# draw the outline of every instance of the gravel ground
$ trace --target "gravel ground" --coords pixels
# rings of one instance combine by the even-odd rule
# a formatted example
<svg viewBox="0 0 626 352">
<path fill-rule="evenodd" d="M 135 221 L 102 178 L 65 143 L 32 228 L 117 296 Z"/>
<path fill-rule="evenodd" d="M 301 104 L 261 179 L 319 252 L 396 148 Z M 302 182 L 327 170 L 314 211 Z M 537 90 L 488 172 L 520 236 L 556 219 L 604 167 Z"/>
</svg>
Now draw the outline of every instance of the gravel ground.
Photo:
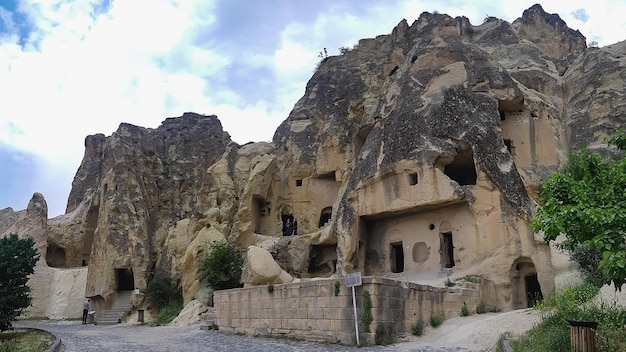
<svg viewBox="0 0 626 352">
<path fill-rule="evenodd" d="M 62 339 L 63 351 L 70 352 L 84 352 L 89 351 L 106 352 L 129 351 L 136 352 L 183 351 L 187 352 L 202 351 L 268 351 L 357 351 L 355 347 L 281 339 L 265 338 L 228 334 L 217 331 L 201 331 L 199 323 L 186 327 L 166 326 L 156 327 L 122 324 L 110 326 L 83 325 L 78 321 L 24 321 L 13 325 L 17 327 L 33 327 L 48 331 Z M 478 315 L 449 319 L 438 329 L 427 329 L 425 335 L 420 337 L 409 336 L 402 342 L 388 346 L 359 347 L 358 351 L 448 352 L 470 352 L 475 351 L 488 352 L 495 351 L 495 344 L 501 333 L 509 331 L 521 332 L 530 328 L 538 318 L 538 314 L 528 310 L 503 313 Z"/>
</svg>

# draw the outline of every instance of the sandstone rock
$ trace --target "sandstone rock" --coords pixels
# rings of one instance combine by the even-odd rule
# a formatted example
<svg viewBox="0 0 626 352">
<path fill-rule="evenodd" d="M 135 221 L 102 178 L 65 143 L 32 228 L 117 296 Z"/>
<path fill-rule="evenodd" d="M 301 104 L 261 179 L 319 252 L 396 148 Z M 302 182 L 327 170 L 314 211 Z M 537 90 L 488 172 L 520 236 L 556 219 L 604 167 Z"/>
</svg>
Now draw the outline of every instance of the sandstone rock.
<svg viewBox="0 0 626 352">
<path fill-rule="evenodd" d="M 272 256 L 268 251 L 256 246 L 250 246 L 247 251 L 243 268 L 242 279 L 244 285 L 261 285 L 275 282 L 280 276 L 282 281 L 286 278 L 283 274 L 281 278 L 283 271 L 280 267 L 274 260 Z"/>
<path fill-rule="evenodd" d="M 124 124 L 111 136 L 95 135 L 85 139 L 85 155 L 73 183 L 66 214 L 48 221 L 49 235 L 42 217 L 43 203 L 37 197 L 27 211 L 0 210 L 0 230 L 24 229 L 37 240 L 45 259 L 36 270 L 51 278 L 46 269 L 88 266 L 86 295 L 110 300 L 117 290 L 133 287 L 143 289 L 155 273 L 166 273 L 179 282 L 186 302 L 205 296 L 206 290 L 197 280 L 197 269 L 209 241 L 218 240 L 250 247 L 243 280 L 248 285 L 288 281 L 292 278 L 341 276 L 353 272 L 412 280 L 459 274 L 478 274 L 492 282 L 497 302 L 491 304 L 505 309 L 525 307 L 527 294 L 549 293 L 570 268 L 529 227 L 539 184 L 565 162 L 569 151 L 586 145 L 602 151 L 602 139 L 625 124 L 626 41 L 602 48 L 586 48 L 585 37 L 536 4 L 512 23 L 491 17 L 475 27 L 464 17 L 424 13 L 412 25 L 402 20 L 389 34 L 362 40 L 351 50 L 323 59 L 288 118 L 276 130 L 272 143 L 252 143 L 240 146 L 232 142 L 216 117 L 186 113 L 178 118 L 167 118 L 159 128 L 150 129 Z M 526 280 L 533 280 L 533 292 L 525 292 Z M 297 221 L 297 229 L 285 227 L 287 222 Z"/>
</svg>

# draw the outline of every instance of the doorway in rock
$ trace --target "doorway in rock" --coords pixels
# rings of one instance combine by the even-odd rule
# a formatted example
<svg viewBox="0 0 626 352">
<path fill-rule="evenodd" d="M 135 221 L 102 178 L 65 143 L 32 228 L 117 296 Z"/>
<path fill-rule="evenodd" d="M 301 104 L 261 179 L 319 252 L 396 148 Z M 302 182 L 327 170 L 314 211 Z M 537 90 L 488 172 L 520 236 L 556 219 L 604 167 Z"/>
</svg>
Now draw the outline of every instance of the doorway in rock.
<svg viewBox="0 0 626 352">
<path fill-rule="evenodd" d="M 116 281 L 117 291 L 130 291 L 134 289 L 134 278 L 133 273 L 131 268 L 115 268 L 116 273 L 115 277 L 117 282 Z"/>
<path fill-rule="evenodd" d="M 400 273 L 404 271 L 404 259 L 403 246 L 401 241 L 399 242 L 395 242 L 390 244 L 390 252 L 391 273 Z"/>
<path fill-rule="evenodd" d="M 526 291 L 527 301 L 527 307 L 530 308 L 534 307 L 538 303 L 543 302 L 543 298 L 540 285 L 537 277 L 537 274 L 525 276 Z"/>
<path fill-rule="evenodd" d="M 443 268 L 452 268 L 455 266 L 454 253 L 453 238 L 451 232 L 446 232 L 441 234 L 440 241 L 440 245 L 441 261 Z"/>
</svg>

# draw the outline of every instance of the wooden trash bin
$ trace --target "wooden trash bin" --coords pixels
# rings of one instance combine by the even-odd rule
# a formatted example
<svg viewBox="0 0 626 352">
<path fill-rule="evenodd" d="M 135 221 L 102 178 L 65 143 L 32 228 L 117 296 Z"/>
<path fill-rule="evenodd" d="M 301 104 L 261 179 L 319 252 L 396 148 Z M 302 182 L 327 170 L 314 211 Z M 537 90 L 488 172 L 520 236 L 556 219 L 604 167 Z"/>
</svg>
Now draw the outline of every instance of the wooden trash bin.
<svg viewBox="0 0 626 352">
<path fill-rule="evenodd" d="M 571 352 L 595 352 L 595 331 L 597 327 L 598 323 L 597 322 L 575 321 L 569 321 L 570 326 L 571 342 Z"/>
</svg>

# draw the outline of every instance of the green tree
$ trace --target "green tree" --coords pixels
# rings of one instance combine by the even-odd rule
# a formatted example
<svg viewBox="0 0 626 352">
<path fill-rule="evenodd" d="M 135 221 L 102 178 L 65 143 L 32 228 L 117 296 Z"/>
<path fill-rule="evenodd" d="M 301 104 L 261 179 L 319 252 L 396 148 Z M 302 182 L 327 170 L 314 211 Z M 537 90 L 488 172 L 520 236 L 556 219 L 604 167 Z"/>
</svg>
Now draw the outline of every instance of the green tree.
<svg viewBox="0 0 626 352">
<path fill-rule="evenodd" d="M 34 247 L 35 243 L 31 238 L 21 239 L 15 234 L 11 234 L 8 236 L 0 239 L 0 331 L 5 331 L 12 327 L 12 323 L 31 303 L 30 288 L 27 284 L 29 275 L 33 274 L 35 265 L 39 259 L 39 255 Z"/>
<path fill-rule="evenodd" d="M 226 243 L 222 243 L 214 242 L 210 247 L 208 255 L 200 267 L 200 279 L 205 281 L 215 290 L 234 288 L 241 286 L 241 280 L 242 268 L 244 261 L 244 254 L 242 250 Z"/>
<path fill-rule="evenodd" d="M 544 182 L 541 194 L 541 204 L 533 220 L 534 231 L 543 231 L 545 241 L 553 241 L 561 232 L 566 238 L 560 246 L 565 250 L 573 252 L 583 250 L 601 254 L 599 265 L 602 271 L 602 283 L 613 283 L 620 290 L 626 279 L 626 159 L 622 158 L 615 160 L 604 158 L 585 149 L 571 154 L 567 163 L 563 169 L 547 178 Z M 626 133 L 622 130 L 605 141 L 610 145 L 614 145 L 623 152 L 626 148 Z"/>
</svg>

